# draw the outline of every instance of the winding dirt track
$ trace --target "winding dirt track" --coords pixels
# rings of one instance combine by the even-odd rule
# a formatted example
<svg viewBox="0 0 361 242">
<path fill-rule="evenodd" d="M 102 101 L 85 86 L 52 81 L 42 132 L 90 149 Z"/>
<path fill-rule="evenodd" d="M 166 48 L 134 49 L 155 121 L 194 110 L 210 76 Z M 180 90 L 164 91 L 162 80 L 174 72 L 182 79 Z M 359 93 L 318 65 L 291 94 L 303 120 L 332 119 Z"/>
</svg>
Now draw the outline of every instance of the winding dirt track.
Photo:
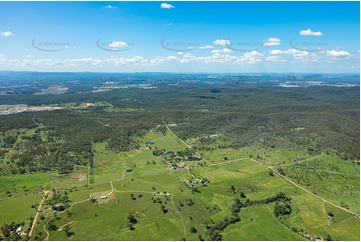
<svg viewBox="0 0 361 242">
<path fill-rule="evenodd" d="M 237 159 L 229 161 L 216 164 L 211 164 L 211 166 L 219 165 L 229 163 L 236 161 L 247 159 L 250 160 L 271 170 L 282 178 L 289 183 L 295 186 L 323 202 L 329 203 L 330 204 L 349 213 L 353 215 L 359 219 L 360 217 L 358 214 L 349 209 L 347 209 L 334 203 L 319 196 L 313 193 L 284 176 L 283 176 L 272 166 L 268 166 L 262 163 L 251 158 L 239 158 L 241 159 Z M 188 147 L 190 148 L 190 146 L 184 141 L 174 134 L 165 122 L 163 120 L 163 122 L 168 130 L 184 144 Z M 318 157 L 323 155 L 324 154 L 304 160 L 300 161 L 301 162 L 317 158 Z M 209 163 L 208 161 L 203 158 L 203 159 Z"/>
<path fill-rule="evenodd" d="M 291 184 L 301 189 L 311 195 L 317 198 L 322 201 L 330 204 L 351 214 L 358 218 L 360 218 L 360 216 L 356 213 L 351 210 L 345 208 L 336 204 L 321 197 L 311 192 L 299 185 L 289 179 L 284 176 L 283 176 L 276 170 L 272 167 L 266 166 L 267 168 L 271 170 L 275 173 L 277 174 L 282 178 Z M 249 159 L 260 164 L 262 164 L 252 159 Z"/>
<path fill-rule="evenodd" d="M 359 215 L 351 210 L 338 205 L 319 196 L 311 192 L 284 176 L 283 176 L 275 169 L 277 166 L 268 166 L 258 161 L 251 158 L 241 158 L 220 163 L 212 164 L 204 158 L 201 158 L 210 166 L 214 166 L 226 164 L 238 161 L 245 160 L 249 160 L 267 168 L 275 173 L 289 183 L 299 188 L 300 189 L 325 203 L 331 204 L 331 205 L 347 212 L 353 215 L 359 219 L 360 217 Z M 44 195 L 42 199 L 41 203 L 40 203 L 33 221 L 32 226 L 29 232 L 29 238 L 31 238 L 34 229 L 39 215 L 39 211 L 41 211 L 41 208 L 46 196 L 50 191 L 44 191 Z M 111 192 L 106 196 L 108 196 L 114 192 L 122 193 L 123 192 L 141 192 L 154 194 L 152 192 L 142 191 L 120 191 L 116 190 L 113 186 L 112 181 L 110 181 L 109 181 L 111 188 Z M 167 124 L 163 121 L 168 131 L 182 142 L 186 146 L 191 149 L 191 146 L 181 139 L 169 128 Z M 187 233 L 182 215 L 176 210 L 176 208 L 171 195 L 171 201 L 175 210 L 180 216 L 184 227 L 184 232 L 186 237 Z M 317 158 L 317 157 L 324 155 L 323 154 L 308 159 L 297 162 L 298 163 Z M 70 207 L 70 209 L 73 205 L 87 201 L 89 199 L 73 203 Z M 46 241 L 49 237 L 49 233 L 45 229 L 46 224 L 43 229 L 47 234 Z M 125 172 L 123 172 L 123 178 L 114 180 L 113 181 L 119 181 L 124 179 Z M 197 152 L 194 152 L 199 156 L 201 155 Z M 278 165 L 283 166 L 285 165 Z M 106 183 L 108 182 L 103 182 Z M 91 193 L 90 196 L 91 198 Z"/>
<path fill-rule="evenodd" d="M 184 141 L 177 136 L 168 126 L 163 119 L 162 117 L 162 120 L 164 124 L 168 131 L 178 139 L 186 146 L 190 149 L 193 148 L 189 145 Z M 194 152 L 197 156 L 202 157 L 202 161 L 203 159 L 208 165 L 212 165 L 211 164 L 208 160 L 204 158 L 196 151 Z"/>
<path fill-rule="evenodd" d="M 29 238 L 31 238 L 32 234 L 36 224 L 38 216 L 39 216 L 39 211 L 40 213 L 41 208 L 46 196 L 49 192 L 50 191 L 44 191 L 44 195 L 42 199 L 41 203 L 40 203 L 35 216 L 33 221 L 32 226 L 29 232 Z"/>
</svg>

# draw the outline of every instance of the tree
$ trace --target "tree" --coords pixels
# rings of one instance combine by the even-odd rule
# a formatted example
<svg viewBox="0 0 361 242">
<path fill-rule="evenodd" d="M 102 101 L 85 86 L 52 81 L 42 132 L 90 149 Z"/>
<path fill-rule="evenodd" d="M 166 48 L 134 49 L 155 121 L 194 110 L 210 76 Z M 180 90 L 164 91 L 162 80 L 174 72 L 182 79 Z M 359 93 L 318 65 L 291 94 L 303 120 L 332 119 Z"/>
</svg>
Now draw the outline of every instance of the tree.
<svg viewBox="0 0 361 242">
<path fill-rule="evenodd" d="M 190 232 L 193 233 L 197 233 L 197 229 L 196 228 L 192 226 L 190 229 Z"/>
<path fill-rule="evenodd" d="M 71 227 L 69 223 L 68 225 L 66 225 L 63 229 L 67 236 L 70 237 L 73 235 L 75 235 L 73 234 L 75 233 L 70 231 Z"/>
<path fill-rule="evenodd" d="M 161 212 L 162 210 L 163 214 L 165 214 L 169 211 L 168 210 L 164 205 L 161 205 Z"/>
<path fill-rule="evenodd" d="M 58 229 L 59 228 L 55 225 L 55 221 L 56 220 L 52 219 L 48 222 L 48 228 L 49 230 L 53 230 L 54 231 Z"/>
<path fill-rule="evenodd" d="M 246 198 L 246 196 L 243 191 L 240 191 L 239 193 L 242 198 Z"/>
<path fill-rule="evenodd" d="M 286 175 L 283 169 L 279 168 L 277 169 L 279 173 L 283 176 L 285 176 Z"/>
<path fill-rule="evenodd" d="M 127 228 L 128 226 L 129 230 L 134 231 L 135 229 L 132 223 L 128 221 L 127 224 Z"/>
<path fill-rule="evenodd" d="M 277 218 L 278 217 L 281 215 L 287 215 L 291 213 L 292 211 L 291 205 L 289 203 L 285 202 L 276 202 L 274 209 L 274 214 Z"/>
<path fill-rule="evenodd" d="M 130 213 L 127 218 L 130 223 L 135 224 L 138 222 L 133 213 Z"/>
<path fill-rule="evenodd" d="M 271 176 L 275 176 L 274 175 L 273 171 L 269 171 L 269 175 Z"/>
<path fill-rule="evenodd" d="M 325 239 L 327 241 L 333 241 L 332 237 L 331 237 L 328 233 Z"/>
<path fill-rule="evenodd" d="M 134 214 L 134 212 L 130 212 L 127 217 L 127 221 L 126 226 L 132 231 L 136 230 L 135 229 L 133 225 L 137 223 L 138 222 Z"/>
</svg>

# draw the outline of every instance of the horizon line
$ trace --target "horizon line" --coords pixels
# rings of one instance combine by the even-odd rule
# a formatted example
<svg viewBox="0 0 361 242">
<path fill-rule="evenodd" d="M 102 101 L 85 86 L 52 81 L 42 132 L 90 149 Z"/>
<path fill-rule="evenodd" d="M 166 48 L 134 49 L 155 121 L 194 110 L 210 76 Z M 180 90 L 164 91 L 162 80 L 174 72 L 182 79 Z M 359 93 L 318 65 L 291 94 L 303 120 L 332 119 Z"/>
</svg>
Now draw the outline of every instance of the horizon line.
<svg viewBox="0 0 361 242">
<path fill-rule="evenodd" d="M 41 71 L 19 70 L 0 70 L 0 72 L 27 72 L 48 73 L 94 73 L 115 74 L 125 74 L 146 73 L 153 73 L 174 74 L 345 74 L 360 75 L 360 72 L 354 72 L 356 73 L 350 72 L 175 72 L 153 71 L 147 71 L 141 72 L 143 71 L 133 72 L 105 72 L 83 71 Z"/>
</svg>

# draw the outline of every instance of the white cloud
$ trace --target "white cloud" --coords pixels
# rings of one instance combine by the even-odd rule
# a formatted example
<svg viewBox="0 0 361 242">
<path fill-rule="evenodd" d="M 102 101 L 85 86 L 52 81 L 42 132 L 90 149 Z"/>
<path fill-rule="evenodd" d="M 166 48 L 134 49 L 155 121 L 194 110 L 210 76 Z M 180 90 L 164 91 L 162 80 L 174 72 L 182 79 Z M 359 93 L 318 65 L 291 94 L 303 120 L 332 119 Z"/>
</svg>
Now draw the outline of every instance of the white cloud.
<svg viewBox="0 0 361 242">
<path fill-rule="evenodd" d="M 228 53 L 233 52 L 229 49 L 225 48 L 222 50 L 213 50 L 210 52 L 215 53 Z"/>
<path fill-rule="evenodd" d="M 222 46 L 226 45 L 229 45 L 230 43 L 230 41 L 229 40 L 219 39 L 218 41 L 218 39 L 212 42 L 214 43 L 212 44 L 217 45 L 224 45 Z"/>
<path fill-rule="evenodd" d="M 194 57 L 194 55 L 190 53 L 188 53 L 184 55 L 184 58 L 189 58 Z"/>
<path fill-rule="evenodd" d="M 312 53 L 312 54 L 306 51 L 303 51 L 295 49 L 290 49 L 286 50 L 269 50 L 269 54 L 274 55 L 291 55 L 295 60 L 299 60 L 304 63 L 309 63 L 317 61 L 320 59 L 320 56 L 315 53 Z M 273 58 L 275 60 L 276 60 L 274 56 Z M 272 60 L 270 59 L 269 59 L 270 61 Z"/>
<path fill-rule="evenodd" d="M 118 7 L 116 7 L 111 5 L 107 5 L 103 7 L 109 9 L 114 9 Z"/>
<path fill-rule="evenodd" d="M 134 64 L 138 64 L 142 65 L 146 64 L 151 60 L 144 59 L 143 57 L 139 56 L 134 56 L 136 57 L 124 58 L 125 57 L 113 58 L 101 59 L 101 64 L 108 66 L 121 66 Z"/>
<path fill-rule="evenodd" d="M 261 62 L 262 62 L 262 60 L 263 54 L 260 53 L 256 51 L 251 51 L 246 53 L 242 56 L 237 59 L 236 63 L 241 64 L 255 64 Z"/>
<path fill-rule="evenodd" d="M 280 45 L 281 40 L 277 38 L 269 38 L 265 41 L 264 46 L 276 46 Z"/>
<path fill-rule="evenodd" d="M 305 51 L 298 51 L 293 53 L 292 54 L 294 59 L 309 60 L 311 60 L 312 58 L 310 59 L 310 57 L 314 57 L 317 56 L 314 52 L 313 54 L 309 54 L 309 52 Z"/>
<path fill-rule="evenodd" d="M 175 56 L 169 56 L 165 59 L 170 60 L 177 60 L 179 59 Z"/>
<path fill-rule="evenodd" d="M 281 54 L 285 54 L 285 51 L 279 50 L 269 50 L 269 53 L 273 55 Z"/>
<path fill-rule="evenodd" d="M 2 32 L 1 35 L 5 37 L 9 37 L 15 35 L 13 33 L 9 31 L 4 31 L 6 32 Z"/>
<path fill-rule="evenodd" d="M 148 64 L 152 65 L 161 64 L 165 62 L 167 60 L 171 60 L 167 58 L 166 59 L 162 57 L 156 57 L 148 60 L 144 60 L 144 64 L 146 65 Z"/>
<path fill-rule="evenodd" d="M 351 56 L 349 52 L 345 51 L 331 50 L 332 51 L 327 51 L 327 56 L 336 57 L 349 57 Z"/>
<path fill-rule="evenodd" d="M 282 63 L 288 62 L 287 61 L 279 56 L 270 56 L 265 59 L 265 60 L 269 62 Z"/>
<path fill-rule="evenodd" d="M 352 59 L 353 55 L 346 51 L 342 50 L 332 50 L 320 52 L 309 52 L 290 48 L 285 50 L 274 49 L 264 53 L 256 51 L 250 51 L 243 54 L 230 54 L 231 50 L 224 48 L 220 50 L 209 48 L 210 51 L 195 53 L 189 53 L 177 52 L 176 54 L 168 56 L 160 56 L 145 58 L 140 56 L 128 57 L 116 57 L 116 56 L 101 58 L 88 57 L 84 58 L 53 59 L 49 58 L 37 59 L 33 57 L 29 56 L 17 59 L 8 59 L 3 55 L 0 54 L 0 64 L 3 68 L 8 67 L 16 69 L 24 69 L 31 68 L 38 69 L 43 67 L 52 69 L 63 68 L 75 68 L 87 70 L 93 68 L 119 68 L 140 68 L 150 66 L 162 65 L 164 63 L 180 64 L 185 63 L 196 66 L 201 65 L 215 64 L 232 65 L 236 64 L 245 66 L 248 65 L 256 65 L 262 63 L 269 65 L 282 65 L 282 63 L 296 63 L 301 66 L 308 66 L 313 67 L 317 63 L 336 63 L 343 58 Z M 126 47 L 128 43 L 117 41 L 109 43 L 109 47 Z M 201 53 L 209 53 L 204 55 L 199 56 Z"/>
<path fill-rule="evenodd" d="M 112 47 L 127 47 L 128 45 L 128 43 L 120 41 L 116 41 L 112 42 L 107 46 Z"/>
<path fill-rule="evenodd" d="M 226 54 L 215 53 L 211 56 L 194 56 L 194 55 L 190 53 L 186 53 L 188 54 L 184 55 L 180 62 L 181 63 L 197 62 L 206 64 L 213 63 L 225 64 L 228 63 L 233 63 L 233 62 L 237 57 Z"/>
<path fill-rule="evenodd" d="M 215 47 L 210 45 L 207 45 L 199 47 L 199 49 L 211 49 Z"/>
<path fill-rule="evenodd" d="M 306 29 L 308 30 L 302 30 L 300 31 L 300 35 L 309 36 L 322 36 L 323 34 L 324 33 L 317 31 L 319 32 L 315 32 L 310 29 Z"/>
<path fill-rule="evenodd" d="M 297 55 L 302 54 L 304 55 L 308 53 L 307 51 L 303 51 L 295 49 L 290 49 L 286 50 L 269 50 L 269 53 L 273 55 L 284 54 Z"/>
<path fill-rule="evenodd" d="M 163 3 L 159 6 L 163 9 L 170 9 L 175 8 L 173 5 L 165 3 Z"/>
</svg>

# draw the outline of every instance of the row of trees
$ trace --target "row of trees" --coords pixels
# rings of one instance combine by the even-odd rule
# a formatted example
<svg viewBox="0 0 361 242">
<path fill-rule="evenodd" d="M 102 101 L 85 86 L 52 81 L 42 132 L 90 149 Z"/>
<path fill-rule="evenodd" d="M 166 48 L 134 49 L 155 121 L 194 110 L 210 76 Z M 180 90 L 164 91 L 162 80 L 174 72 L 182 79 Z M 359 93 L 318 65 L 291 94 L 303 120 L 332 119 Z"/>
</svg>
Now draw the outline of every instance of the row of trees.
<svg viewBox="0 0 361 242">
<path fill-rule="evenodd" d="M 280 192 L 277 195 L 260 200 L 256 200 L 252 201 L 248 199 L 241 201 L 237 198 L 234 201 L 230 209 L 232 216 L 227 216 L 219 222 L 211 225 L 207 225 L 208 232 L 210 240 L 221 240 L 223 239 L 222 235 L 222 231 L 230 225 L 238 222 L 242 219 L 239 217 L 239 213 L 241 210 L 241 208 L 258 205 L 262 204 L 266 204 L 276 202 L 275 209 L 274 208 L 276 217 L 283 215 L 290 214 L 292 210 L 290 204 L 291 198 L 287 197 L 284 193 Z"/>
</svg>

